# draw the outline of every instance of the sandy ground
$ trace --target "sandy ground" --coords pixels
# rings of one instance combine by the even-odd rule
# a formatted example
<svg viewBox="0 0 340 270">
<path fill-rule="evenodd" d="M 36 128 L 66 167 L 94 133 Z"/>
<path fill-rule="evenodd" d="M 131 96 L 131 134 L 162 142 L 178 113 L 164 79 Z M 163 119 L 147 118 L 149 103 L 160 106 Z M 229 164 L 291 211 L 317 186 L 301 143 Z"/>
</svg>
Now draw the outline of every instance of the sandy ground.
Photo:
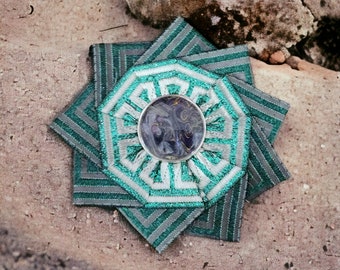
<svg viewBox="0 0 340 270">
<path fill-rule="evenodd" d="M 48 125 L 60 111 L 64 109 L 91 77 L 91 70 L 87 59 L 88 49 L 91 43 L 153 40 L 161 32 L 142 25 L 125 14 L 124 1 L 118 0 L 92 1 L 88 0 L 60 1 L 38 1 L 0 0 L 0 88 L 0 230 L 0 244 L 5 245 L 5 235 L 32 253 L 56 255 L 66 261 L 72 260 L 79 261 L 82 269 L 281 269 L 340 269 L 340 233 L 339 164 L 340 74 L 303 62 L 298 63 L 299 70 L 291 69 L 288 65 L 270 66 L 256 60 L 252 60 L 256 85 L 264 91 L 278 96 L 292 105 L 275 146 L 292 175 L 291 179 L 260 196 L 254 203 L 246 203 L 240 243 L 230 243 L 182 235 L 161 255 L 157 254 L 127 223 L 121 216 L 115 217 L 113 210 L 73 206 L 71 198 L 71 151 L 65 143 L 49 129 Z M 17 254 L 2 252 L 0 247 L 0 269 L 7 269 L 6 259 Z M 20 254 L 10 266 L 19 269 Z M 119 28 L 100 31 L 119 26 Z"/>
</svg>

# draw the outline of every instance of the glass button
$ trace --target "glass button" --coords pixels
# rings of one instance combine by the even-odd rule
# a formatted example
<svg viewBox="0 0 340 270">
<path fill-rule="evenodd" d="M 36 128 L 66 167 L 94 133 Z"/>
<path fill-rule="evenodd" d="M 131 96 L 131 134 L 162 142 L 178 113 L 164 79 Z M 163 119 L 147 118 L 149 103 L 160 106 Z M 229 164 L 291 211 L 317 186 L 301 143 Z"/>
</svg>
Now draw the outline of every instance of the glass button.
<svg viewBox="0 0 340 270">
<path fill-rule="evenodd" d="M 205 134 L 205 124 L 204 117 L 199 107 L 190 100 L 184 96 L 176 95 L 167 95 L 159 98 L 150 103 L 143 111 L 140 117 L 138 131 L 139 139 L 145 150 L 158 159 L 172 162 L 176 162 L 188 159 L 199 150 L 203 142 Z"/>
</svg>

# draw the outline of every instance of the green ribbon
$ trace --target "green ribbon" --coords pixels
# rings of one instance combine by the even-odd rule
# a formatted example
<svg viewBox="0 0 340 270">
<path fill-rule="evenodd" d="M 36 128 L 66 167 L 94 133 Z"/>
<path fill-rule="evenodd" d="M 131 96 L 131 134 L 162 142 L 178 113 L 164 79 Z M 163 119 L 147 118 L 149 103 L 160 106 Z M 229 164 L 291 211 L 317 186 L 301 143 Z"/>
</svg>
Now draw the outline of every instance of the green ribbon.
<svg viewBox="0 0 340 270">
<path fill-rule="evenodd" d="M 74 150 L 73 201 L 75 205 L 115 206 L 147 241 L 160 253 L 182 232 L 217 239 L 232 241 L 239 241 L 243 206 L 245 200 L 251 200 L 273 186 L 289 178 L 289 173 L 282 163 L 272 146 L 289 107 L 287 103 L 271 96 L 255 88 L 253 80 L 247 47 L 242 45 L 226 49 L 218 50 L 181 18 L 177 18 L 170 26 L 154 43 L 145 42 L 110 44 L 96 44 L 91 46 L 90 51 L 94 68 L 94 78 L 75 99 L 68 108 L 55 119 L 51 126 Z M 232 188 L 207 210 L 203 207 L 193 208 L 145 208 L 142 203 L 118 184 L 103 173 L 97 112 L 96 109 L 103 101 L 115 86 L 117 82 L 132 66 L 150 63 L 173 58 L 180 59 L 221 76 L 226 76 L 249 111 L 252 119 L 250 132 L 249 153 L 247 172 Z"/>
</svg>

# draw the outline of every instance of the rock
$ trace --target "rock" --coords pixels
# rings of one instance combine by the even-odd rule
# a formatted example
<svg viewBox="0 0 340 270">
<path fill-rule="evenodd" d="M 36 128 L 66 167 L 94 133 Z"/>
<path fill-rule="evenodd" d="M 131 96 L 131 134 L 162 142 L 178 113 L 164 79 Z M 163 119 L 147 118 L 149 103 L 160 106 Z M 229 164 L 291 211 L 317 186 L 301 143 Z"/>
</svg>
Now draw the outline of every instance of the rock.
<svg viewBox="0 0 340 270">
<path fill-rule="evenodd" d="M 16 259 L 18 259 L 20 257 L 21 253 L 20 251 L 16 250 L 12 252 L 12 256 Z"/>
<path fill-rule="evenodd" d="M 287 64 L 293 69 L 299 70 L 298 69 L 299 61 L 300 63 L 301 59 L 299 57 L 295 56 L 290 56 L 286 61 Z"/>
<path fill-rule="evenodd" d="M 214 3 L 206 6 L 190 16 L 189 21 L 219 47 L 227 47 L 235 44 L 248 43 L 252 55 L 257 57 L 267 53 L 272 54 L 283 47 L 288 48 L 294 45 L 314 30 L 314 18 L 310 11 L 302 5 L 301 1 L 295 0 L 284 3 L 280 1 L 271 1 L 267 0 L 263 1 L 258 0 L 252 1 L 219 1 L 219 4 Z M 222 18 L 217 25 L 212 25 L 211 20 L 215 16 Z"/>
<path fill-rule="evenodd" d="M 126 0 L 130 11 L 139 19 L 154 26 L 161 27 L 169 24 L 175 17 L 180 16 L 187 18 L 190 23 L 218 47 L 222 48 L 234 45 L 248 43 L 251 55 L 265 61 L 269 61 L 270 55 L 283 48 L 287 49 L 299 42 L 313 32 L 315 26 L 313 13 L 299 0 L 294 0 L 283 3 L 282 1 L 260 0 L 248 0 L 242 1 L 230 0 L 210 1 L 206 0 L 184 1 L 183 0 L 169 1 L 162 0 L 160 1 L 144 0 L 136 1 Z"/>
<path fill-rule="evenodd" d="M 338 18 L 340 17 L 340 9 L 339 0 L 322 0 L 318 1 L 312 0 L 304 0 L 303 2 L 304 4 L 311 12 L 316 19 L 319 20 L 323 17 Z"/>
<path fill-rule="evenodd" d="M 180 0 L 161 0 L 157 1 L 149 0 L 142 0 L 136 1 L 126 0 L 131 13 L 144 22 L 157 27 L 167 26 L 176 16 L 183 16 L 208 39 L 218 47 L 222 48 L 244 43 L 248 44 L 251 56 L 273 64 L 283 63 L 289 56 L 284 52 L 289 50 L 292 54 L 313 63 L 335 70 L 340 70 L 340 33 L 340 6 L 338 0 L 322 0 L 318 1 L 312 0 L 293 0 L 284 2 L 268 0 L 221 0 L 217 1 L 201 0 L 188 1 Z M 284 53 L 284 61 L 283 56 L 280 50 Z"/>
<path fill-rule="evenodd" d="M 280 50 L 278 51 L 277 51 L 272 54 L 271 55 L 269 59 L 269 62 L 272 64 L 280 64 L 284 63 L 286 59 L 284 53 Z"/>
<path fill-rule="evenodd" d="M 340 70 L 340 13 L 338 18 L 322 17 L 318 22 L 316 31 L 307 38 L 298 43 L 290 49 L 291 53 L 296 55 L 312 63 L 320 65 L 324 67 L 338 71 Z"/>
<path fill-rule="evenodd" d="M 137 1 L 131 0 L 126 0 L 129 9 L 132 13 L 134 15 L 144 23 L 150 24 L 155 27 L 164 27 L 171 23 L 177 16 L 187 17 L 198 9 L 205 5 L 206 0 L 193 0 L 189 1 L 181 0 L 160 0 L 156 1 L 150 0 L 141 0 Z"/>
</svg>

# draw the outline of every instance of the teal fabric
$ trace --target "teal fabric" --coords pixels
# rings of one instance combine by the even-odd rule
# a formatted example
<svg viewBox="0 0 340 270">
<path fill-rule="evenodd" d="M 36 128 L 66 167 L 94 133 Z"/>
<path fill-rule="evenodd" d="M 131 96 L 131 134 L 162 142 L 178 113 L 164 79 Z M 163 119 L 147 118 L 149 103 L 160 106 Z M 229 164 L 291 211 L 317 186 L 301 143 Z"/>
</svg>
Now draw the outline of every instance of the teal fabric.
<svg viewBox="0 0 340 270">
<path fill-rule="evenodd" d="M 251 200 L 273 186 L 289 178 L 289 173 L 282 163 L 272 146 L 289 107 L 288 104 L 259 90 L 254 87 L 247 47 L 243 46 L 218 50 L 206 40 L 180 17 L 153 43 L 146 42 L 111 44 L 97 44 L 91 46 L 90 51 L 94 68 L 94 78 L 64 112 L 59 115 L 50 126 L 74 149 L 73 198 L 75 205 L 117 206 L 119 210 L 145 239 L 161 253 L 181 232 L 218 239 L 232 241 L 239 241 L 243 206 L 245 199 Z M 179 58 L 213 72 L 220 76 L 226 75 L 236 91 L 248 108 L 252 117 L 252 123 L 250 145 L 250 151 L 246 176 L 241 179 L 233 188 L 214 205 L 206 210 L 202 208 L 154 209 L 145 209 L 136 198 L 124 190 L 115 182 L 102 173 L 102 169 L 96 108 L 113 88 L 117 81 L 132 65 L 148 63 L 171 58 Z"/>
<path fill-rule="evenodd" d="M 143 205 L 131 195 L 110 179 L 104 174 L 102 172 L 101 168 L 84 155 L 77 151 L 74 151 L 73 158 L 73 203 L 76 205 L 87 205 L 110 206 L 128 206 L 140 207 Z"/>
<path fill-rule="evenodd" d="M 222 80 L 215 74 L 178 59 L 170 59 L 132 67 L 119 81 L 98 108 L 101 151 L 103 164 L 103 172 L 127 191 L 135 196 L 146 208 L 170 207 L 210 207 L 228 191 L 245 173 L 248 161 L 249 151 L 249 142 L 251 121 L 248 109 L 232 87 L 225 76 Z M 139 142 L 137 130 L 139 116 L 144 108 L 152 99 L 170 94 L 174 82 L 181 90 L 184 95 L 195 102 L 206 121 L 206 134 L 201 149 L 189 159 L 178 163 L 167 163 L 148 154 Z M 160 182 L 162 187 L 147 183 L 153 183 L 155 178 Z M 133 156 L 129 153 L 132 148 Z M 128 116 L 128 121 L 123 119 Z"/>
</svg>

